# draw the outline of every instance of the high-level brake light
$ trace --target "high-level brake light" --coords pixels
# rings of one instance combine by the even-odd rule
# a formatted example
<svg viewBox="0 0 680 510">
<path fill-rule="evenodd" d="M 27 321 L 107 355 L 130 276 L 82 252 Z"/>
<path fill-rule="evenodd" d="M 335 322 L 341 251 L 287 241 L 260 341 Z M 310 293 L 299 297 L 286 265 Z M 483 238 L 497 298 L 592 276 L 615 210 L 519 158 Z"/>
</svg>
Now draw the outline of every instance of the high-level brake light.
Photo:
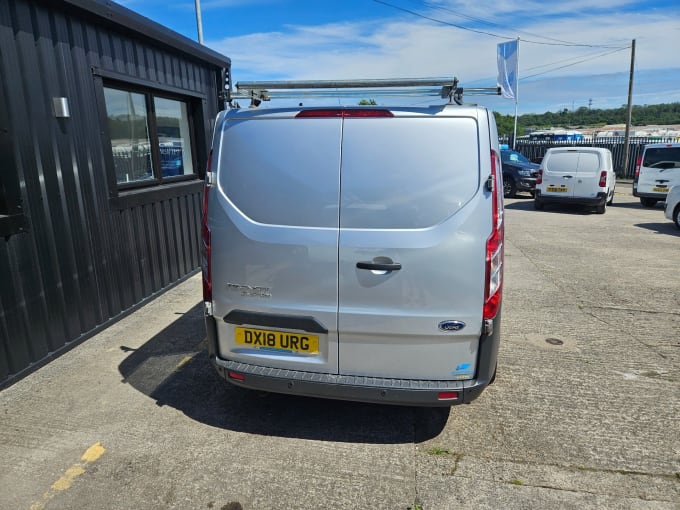
<svg viewBox="0 0 680 510">
<path fill-rule="evenodd" d="M 296 116 L 296 118 L 325 118 L 329 117 L 348 118 L 381 118 L 392 117 L 394 116 L 391 111 L 383 109 L 366 109 L 354 108 L 350 109 L 340 108 L 333 108 L 331 109 L 312 109 L 300 111 Z"/>
</svg>

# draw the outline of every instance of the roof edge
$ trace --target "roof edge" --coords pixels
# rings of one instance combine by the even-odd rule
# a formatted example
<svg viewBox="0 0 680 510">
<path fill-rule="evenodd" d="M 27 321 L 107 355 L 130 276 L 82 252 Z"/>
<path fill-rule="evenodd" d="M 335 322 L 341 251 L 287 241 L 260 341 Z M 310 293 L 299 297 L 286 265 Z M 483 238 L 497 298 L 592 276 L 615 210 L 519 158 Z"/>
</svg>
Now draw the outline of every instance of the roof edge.
<svg viewBox="0 0 680 510">
<path fill-rule="evenodd" d="M 211 63 L 221 68 L 231 68 L 231 59 L 156 22 L 110 0 L 62 0 L 63 3 L 84 11 L 88 12 L 101 18 L 106 22 L 137 33 L 145 37 L 153 39 L 192 56 Z"/>
</svg>

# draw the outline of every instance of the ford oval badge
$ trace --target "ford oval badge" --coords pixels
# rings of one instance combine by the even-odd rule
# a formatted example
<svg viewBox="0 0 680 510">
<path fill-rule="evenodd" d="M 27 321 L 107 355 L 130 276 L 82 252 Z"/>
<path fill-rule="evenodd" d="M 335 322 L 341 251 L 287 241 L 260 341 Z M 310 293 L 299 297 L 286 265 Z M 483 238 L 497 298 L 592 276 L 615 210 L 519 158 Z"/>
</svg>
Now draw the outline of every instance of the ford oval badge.
<svg viewBox="0 0 680 510">
<path fill-rule="evenodd" d="M 459 331 L 463 329 L 466 325 L 463 321 L 450 320 L 446 320 L 448 321 L 443 321 L 439 323 L 438 328 L 442 331 Z"/>
</svg>

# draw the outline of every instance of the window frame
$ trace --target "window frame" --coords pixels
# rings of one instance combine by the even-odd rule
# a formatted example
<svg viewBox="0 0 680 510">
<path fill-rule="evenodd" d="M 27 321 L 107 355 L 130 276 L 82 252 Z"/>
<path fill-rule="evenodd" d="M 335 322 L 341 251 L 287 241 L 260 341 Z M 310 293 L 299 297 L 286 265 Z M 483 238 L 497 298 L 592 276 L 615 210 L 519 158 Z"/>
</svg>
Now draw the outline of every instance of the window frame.
<svg viewBox="0 0 680 510">
<path fill-rule="evenodd" d="M 201 162 L 206 160 L 207 154 L 203 146 L 206 136 L 203 132 L 205 95 L 192 91 L 165 85 L 161 83 L 140 79 L 114 72 L 93 68 L 92 70 L 95 86 L 95 92 L 101 127 L 100 131 L 104 158 L 104 163 L 109 191 L 109 202 L 115 208 L 125 208 L 132 204 L 147 203 L 156 199 L 154 195 L 165 196 L 181 194 L 186 187 L 193 187 L 202 182 L 203 174 Z M 130 183 L 119 183 L 117 179 L 109 128 L 104 89 L 109 88 L 144 95 L 149 132 L 154 178 Z M 163 177 L 160 162 L 160 149 L 154 102 L 154 97 L 182 102 L 186 104 L 193 173 L 189 174 Z"/>
<path fill-rule="evenodd" d="M 28 222 L 23 210 L 21 192 L 21 180 L 19 174 L 19 169 L 16 163 L 9 120 L 9 114 L 7 106 L 4 100 L 6 96 L 3 82 L 0 78 L 0 155 L 4 161 L 3 170 L 0 174 L 0 204 L 2 208 L 0 212 L 0 237 L 7 239 L 12 235 L 27 232 Z"/>
</svg>

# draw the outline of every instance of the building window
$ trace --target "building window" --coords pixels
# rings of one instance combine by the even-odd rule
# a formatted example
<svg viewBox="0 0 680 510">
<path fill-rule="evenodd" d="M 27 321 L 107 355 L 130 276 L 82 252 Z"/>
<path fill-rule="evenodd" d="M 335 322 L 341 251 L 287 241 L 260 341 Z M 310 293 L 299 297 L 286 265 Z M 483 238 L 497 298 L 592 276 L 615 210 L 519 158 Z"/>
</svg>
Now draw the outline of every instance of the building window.
<svg viewBox="0 0 680 510">
<path fill-rule="evenodd" d="M 175 181 L 196 177 L 195 166 L 195 158 L 190 102 L 181 98 L 168 97 L 149 90 L 124 88 L 113 85 L 104 85 L 104 97 L 116 184 L 121 189 Z"/>
</svg>

